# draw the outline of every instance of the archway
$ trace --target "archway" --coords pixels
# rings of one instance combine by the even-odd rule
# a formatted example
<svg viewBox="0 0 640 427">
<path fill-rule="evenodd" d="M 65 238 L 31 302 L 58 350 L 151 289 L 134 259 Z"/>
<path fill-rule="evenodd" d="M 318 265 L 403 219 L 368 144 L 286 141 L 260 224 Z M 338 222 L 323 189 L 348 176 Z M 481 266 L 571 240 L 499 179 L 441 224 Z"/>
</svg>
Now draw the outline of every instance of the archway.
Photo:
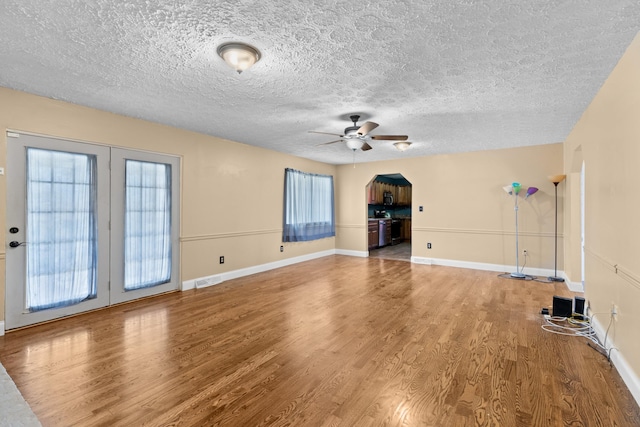
<svg viewBox="0 0 640 427">
<path fill-rule="evenodd" d="M 400 173 L 393 174 L 380 174 L 373 177 L 366 187 L 366 191 L 368 226 L 368 248 L 370 257 L 411 261 L 411 228 L 412 196 L 412 184 Z"/>
</svg>

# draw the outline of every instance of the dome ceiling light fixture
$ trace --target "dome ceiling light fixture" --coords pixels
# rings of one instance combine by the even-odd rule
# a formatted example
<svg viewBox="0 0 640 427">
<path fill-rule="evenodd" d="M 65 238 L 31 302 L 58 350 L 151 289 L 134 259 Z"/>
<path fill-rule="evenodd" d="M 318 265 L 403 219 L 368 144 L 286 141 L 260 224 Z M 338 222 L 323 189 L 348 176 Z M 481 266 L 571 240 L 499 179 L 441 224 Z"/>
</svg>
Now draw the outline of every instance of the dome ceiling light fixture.
<svg viewBox="0 0 640 427">
<path fill-rule="evenodd" d="M 244 43 L 238 42 L 228 42 L 220 45 L 217 49 L 218 54 L 226 63 L 240 74 L 251 67 L 260 60 L 261 54 L 259 50 L 254 47 Z"/>
<path fill-rule="evenodd" d="M 400 142 L 395 142 L 393 145 L 400 151 L 404 151 L 408 149 L 411 145 L 413 143 L 406 141 L 398 141 Z"/>
</svg>

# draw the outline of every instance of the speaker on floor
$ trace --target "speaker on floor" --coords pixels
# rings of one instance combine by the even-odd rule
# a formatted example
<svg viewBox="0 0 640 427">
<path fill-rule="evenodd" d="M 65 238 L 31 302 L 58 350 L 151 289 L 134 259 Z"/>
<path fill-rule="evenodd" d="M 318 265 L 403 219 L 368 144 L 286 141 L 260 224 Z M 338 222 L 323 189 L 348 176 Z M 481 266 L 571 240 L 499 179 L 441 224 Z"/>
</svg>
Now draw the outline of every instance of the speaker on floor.
<svg viewBox="0 0 640 427">
<path fill-rule="evenodd" d="M 553 296 L 552 317 L 571 317 L 572 313 L 573 305 L 573 299 L 569 298 L 557 296 Z"/>
<path fill-rule="evenodd" d="M 585 314 L 585 298 L 576 296 L 575 298 L 574 296 L 574 308 L 573 312 L 581 316 L 581 319 Z"/>
</svg>

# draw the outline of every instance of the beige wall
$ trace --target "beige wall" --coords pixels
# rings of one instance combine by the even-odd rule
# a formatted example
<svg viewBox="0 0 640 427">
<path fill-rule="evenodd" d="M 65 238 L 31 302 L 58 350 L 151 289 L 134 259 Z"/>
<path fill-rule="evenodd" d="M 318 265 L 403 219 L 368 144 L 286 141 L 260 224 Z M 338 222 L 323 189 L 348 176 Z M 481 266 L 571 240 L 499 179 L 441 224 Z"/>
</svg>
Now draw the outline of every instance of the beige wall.
<svg viewBox="0 0 640 427">
<path fill-rule="evenodd" d="M 284 169 L 288 167 L 310 172 L 335 175 L 336 167 L 271 151 L 165 126 L 6 89 L 0 87 L 0 165 L 10 175 L 12 166 L 6 160 L 7 129 L 110 145 L 166 153 L 181 156 L 181 280 L 187 280 L 335 248 L 335 238 L 325 239 L 314 242 L 285 244 L 285 253 L 280 253 L 281 240 Z M 0 215 L 0 319 L 4 319 L 6 229 L 6 176 L 0 176 L 0 198 L 3 202 Z M 225 265 L 219 265 L 218 259 L 220 255 L 225 255 Z"/>
<path fill-rule="evenodd" d="M 637 378 L 640 376 L 640 309 L 640 199 L 638 192 L 640 173 L 640 34 L 632 43 L 565 142 L 565 169 L 569 174 L 566 206 L 574 211 L 565 218 L 567 229 L 567 270 L 574 276 L 579 277 L 581 268 L 580 229 L 575 218 L 581 217 L 575 211 L 580 208 L 580 168 L 583 160 L 585 165 L 585 295 L 595 313 L 603 313 L 599 320 L 607 326 L 612 303 L 618 306 L 618 320 L 613 323 L 610 335 L 618 350 L 617 355 L 622 355 Z"/>
<path fill-rule="evenodd" d="M 501 188 L 516 180 L 524 186 L 536 186 L 541 190 L 528 200 L 520 202 L 519 215 L 520 249 L 527 249 L 530 255 L 527 266 L 552 269 L 554 264 L 554 187 L 546 176 L 561 173 L 563 166 L 562 143 L 529 147 L 425 157 L 401 160 L 339 166 L 338 171 L 338 231 L 336 244 L 339 249 L 367 251 L 366 210 L 366 184 L 377 174 L 400 173 L 412 183 L 412 256 L 515 266 L 515 224 L 513 200 Z M 559 218 L 562 218 L 562 188 L 559 192 Z M 559 247 L 562 248 L 562 223 L 559 227 Z M 562 269 L 562 253 L 560 249 L 558 268 Z M 427 242 L 432 243 L 432 250 L 426 248 Z M 420 205 L 424 206 L 424 212 L 417 211 Z"/>
</svg>

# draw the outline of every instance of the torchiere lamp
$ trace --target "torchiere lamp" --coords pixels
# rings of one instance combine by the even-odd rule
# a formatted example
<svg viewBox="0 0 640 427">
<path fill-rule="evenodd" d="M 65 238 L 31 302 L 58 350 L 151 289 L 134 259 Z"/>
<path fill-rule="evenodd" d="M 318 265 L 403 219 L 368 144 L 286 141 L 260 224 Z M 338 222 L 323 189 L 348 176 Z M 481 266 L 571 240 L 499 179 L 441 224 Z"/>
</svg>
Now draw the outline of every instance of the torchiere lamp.
<svg viewBox="0 0 640 427">
<path fill-rule="evenodd" d="M 562 175 L 557 175 L 549 176 L 548 179 L 554 184 L 555 190 L 555 240 L 554 263 L 554 276 L 548 277 L 548 280 L 555 282 L 564 282 L 564 278 L 557 276 L 557 260 L 558 238 L 558 190 L 557 192 L 558 184 L 566 178 L 566 175 Z"/>
<path fill-rule="evenodd" d="M 517 182 L 513 182 L 512 184 L 504 187 L 503 188 L 508 194 L 514 196 L 515 225 L 516 245 L 516 272 L 511 273 L 510 278 L 523 279 L 528 277 L 522 273 L 522 270 L 519 266 L 519 261 L 518 216 L 518 199 L 521 192 L 522 188 L 521 184 Z M 529 187 L 526 191 L 525 199 L 534 194 L 539 190 L 535 187 Z"/>
</svg>

